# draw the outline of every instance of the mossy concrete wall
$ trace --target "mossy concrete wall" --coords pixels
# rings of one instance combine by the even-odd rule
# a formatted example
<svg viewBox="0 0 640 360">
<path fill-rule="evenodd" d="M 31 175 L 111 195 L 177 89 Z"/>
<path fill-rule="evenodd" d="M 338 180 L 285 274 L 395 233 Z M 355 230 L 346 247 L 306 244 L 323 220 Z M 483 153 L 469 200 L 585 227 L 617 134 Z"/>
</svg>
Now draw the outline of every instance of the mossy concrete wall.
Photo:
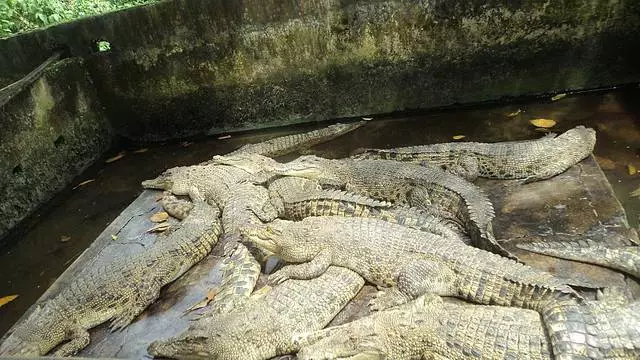
<svg viewBox="0 0 640 360">
<path fill-rule="evenodd" d="M 636 64 L 640 49 L 640 3 L 635 0 L 388 0 L 173 0 L 84 20 L 0 41 L 0 55 L 0 67 L 25 72 L 24 65 L 46 57 L 43 49 L 65 44 L 73 55 L 85 57 L 97 90 L 117 133 L 136 139 L 153 140 L 335 118 L 482 101 L 504 97 L 605 86 L 640 81 L 640 67 Z M 98 54 L 91 52 L 95 40 L 109 40 L 113 51 Z"/>
<path fill-rule="evenodd" d="M 0 240 L 13 227 L 68 184 L 76 176 L 100 156 L 111 145 L 112 131 L 99 103 L 92 83 L 80 58 L 61 61 L 46 71 L 45 75 L 33 84 L 30 88 L 14 98 L 0 110 Z"/>
</svg>

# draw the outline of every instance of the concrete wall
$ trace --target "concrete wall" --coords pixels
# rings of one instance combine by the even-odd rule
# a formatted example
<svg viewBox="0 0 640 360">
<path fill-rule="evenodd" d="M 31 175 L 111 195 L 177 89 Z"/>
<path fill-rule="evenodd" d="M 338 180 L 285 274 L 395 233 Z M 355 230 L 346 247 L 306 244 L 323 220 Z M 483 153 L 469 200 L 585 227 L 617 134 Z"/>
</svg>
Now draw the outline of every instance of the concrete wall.
<svg viewBox="0 0 640 360">
<path fill-rule="evenodd" d="M 99 103 L 93 86 L 84 67 L 83 61 L 77 58 L 61 61 L 51 68 L 28 90 L 13 98 L 0 112 L 0 240 L 14 226 L 65 187 L 77 175 L 99 157 L 111 145 L 112 131 Z"/>
<path fill-rule="evenodd" d="M 430 0 L 426 1 L 288 0 L 173 0 L 76 22 L 0 41 L 0 55 L 0 67 L 7 73 L 25 72 L 25 65 L 47 57 L 43 49 L 65 44 L 73 55 L 85 57 L 101 99 L 117 132 L 135 139 L 152 140 L 352 116 L 489 100 L 509 96 L 598 87 L 640 81 L 640 68 L 634 62 L 640 51 L 640 4 L 633 0 Z M 110 53 L 93 54 L 92 44 L 102 38 L 113 45 Z"/>
</svg>

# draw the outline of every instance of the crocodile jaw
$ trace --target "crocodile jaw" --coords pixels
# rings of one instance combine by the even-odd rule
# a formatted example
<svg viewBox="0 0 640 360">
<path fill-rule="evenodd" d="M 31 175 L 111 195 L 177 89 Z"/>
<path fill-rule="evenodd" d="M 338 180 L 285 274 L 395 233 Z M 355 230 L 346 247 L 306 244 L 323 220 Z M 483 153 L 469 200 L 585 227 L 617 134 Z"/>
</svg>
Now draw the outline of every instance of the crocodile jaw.
<svg viewBox="0 0 640 360">
<path fill-rule="evenodd" d="M 172 181 L 165 175 L 163 174 L 157 177 L 158 178 L 143 181 L 142 184 L 143 188 L 148 189 L 165 190 L 169 190 L 171 189 L 173 185 L 173 181 Z"/>
<path fill-rule="evenodd" d="M 147 350 L 149 354 L 155 357 L 163 357 L 185 359 L 192 359 L 215 358 L 206 348 L 206 337 L 197 337 L 187 336 L 187 337 L 176 339 L 171 339 L 167 341 L 155 341 L 149 346 Z"/>
<path fill-rule="evenodd" d="M 276 235 L 270 227 L 266 226 L 267 227 L 259 227 L 248 229 L 244 229 L 240 230 L 243 236 L 244 241 L 256 246 L 261 249 L 269 251 L 275 254 L 279 254 L 282 249 L 280 245 L 276 241 Z"/>
</svg>

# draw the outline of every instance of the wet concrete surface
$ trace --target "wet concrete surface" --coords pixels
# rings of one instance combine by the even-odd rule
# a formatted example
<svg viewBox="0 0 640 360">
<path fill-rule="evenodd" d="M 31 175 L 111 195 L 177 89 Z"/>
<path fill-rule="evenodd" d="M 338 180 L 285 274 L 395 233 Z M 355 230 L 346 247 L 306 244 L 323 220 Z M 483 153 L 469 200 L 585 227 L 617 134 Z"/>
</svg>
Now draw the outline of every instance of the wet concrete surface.
<svg viewBox="0 0 640 360">
<path fill-rule="evenodd" d="M 0 308 L 0 333 L 6 331 L 44 292 L 53 282 L 141 192 L 140 181 L 154 177 L 165 169 L 178 165 L 194 164 L 208 159 L 215 154 L 225 153 L 247 142 L 257 142 L 273 136 L 294 132 L 310 130 L 316 126 L 301 126 L 294 129 L 281 129 L 257 134 L 235 135 L 228 139 L 206 139 L 185 143 L 149 146 L 147 151 L 134 153 L 145 147 L 133 147 L 126 149 L 125 157 L 108 164 L 101 162 L 76 179 L 74 185 L 90 179 L 96 180 L 73 189 L 67 189 L 20 230 L 15 233 L 0 250 L 0 296 L 15 294 L 20 295 L 16 300 Z M 421 116 L 376 120 L 357 130 L 340 138 L 313 148 L 313 153 L 330 157 L 340 157 L 359 147 L 386 147 L 450 141 L 453 135 L 464 135 L 467 141 L 497 141 L 535 138 L 542 135 L 528 121 L 534 118 L 550 118 L 559 122 L 553 131 L 561 132 L 580 124 L 598 129 L 598 140 L 595 151 L 596 159 L 625 209 L 632 227 L 637 226 L 640 209 L 640 199 L 629 197 L 629 192 L 640 186 L 640 175 L 629 175 L 627 166 L 632 165 L 640 169 L 640 108 L 635 104 L 640 96 L 640 90 L 571 96 L 555 102 L 551 101 L 433 113 Z M 492 200 L 500 202 L 497 221 L 506 221 L 508 214 L 522 214 L 517 205 L 524 200 L 516 197 Z M 619 225 L 625 221 L 613 204 L 609 212 L 602 210 L 604 223 L 613 218 Z M 562 215 L 554 208 L 547 208 L 544 201 L 541 206 L 548 211 L 545 216 L 557 217 L 555 224 L 562 225 Z M 574 271 L 573 262 L 556 262 L 561 271 Z M 622 281 L 621 274 L 610 272 L 611 281 Z M 504 236 L 510 238 L 528 236 L 513 231 Z M 603 190 L 606 184 L 595 181 L 593 188 Z M 579 231 L 590 231 L 586 219 Z M 540 234 L 539 229 L 533 229 L 532 234 Z M 534 225 L 536 220 L 531 218 L 527 222 Z M 542 262 L 539 267 L 547 266 L 550 262 Z M 119 153 L 119 149 L 112 152 L 111 157 Z M 594 169 L 595 163 L 586 164 Z"/>
</svg>

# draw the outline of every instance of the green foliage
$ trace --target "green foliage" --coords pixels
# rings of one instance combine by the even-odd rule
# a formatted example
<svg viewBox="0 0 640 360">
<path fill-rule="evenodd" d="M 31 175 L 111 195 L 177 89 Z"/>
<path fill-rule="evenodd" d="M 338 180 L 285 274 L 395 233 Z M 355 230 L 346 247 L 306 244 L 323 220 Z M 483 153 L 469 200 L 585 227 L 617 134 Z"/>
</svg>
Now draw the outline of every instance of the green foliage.
<svg viewBox="0 0 640 360">
<path fill-rule="evenodd" d="M 111 11 L 142 4 L 159 0 L 0 0 L 0 38 L 8 36 L 16 33 L 71 20 L 82 17 L 100 14 Z"/>
</svg>

